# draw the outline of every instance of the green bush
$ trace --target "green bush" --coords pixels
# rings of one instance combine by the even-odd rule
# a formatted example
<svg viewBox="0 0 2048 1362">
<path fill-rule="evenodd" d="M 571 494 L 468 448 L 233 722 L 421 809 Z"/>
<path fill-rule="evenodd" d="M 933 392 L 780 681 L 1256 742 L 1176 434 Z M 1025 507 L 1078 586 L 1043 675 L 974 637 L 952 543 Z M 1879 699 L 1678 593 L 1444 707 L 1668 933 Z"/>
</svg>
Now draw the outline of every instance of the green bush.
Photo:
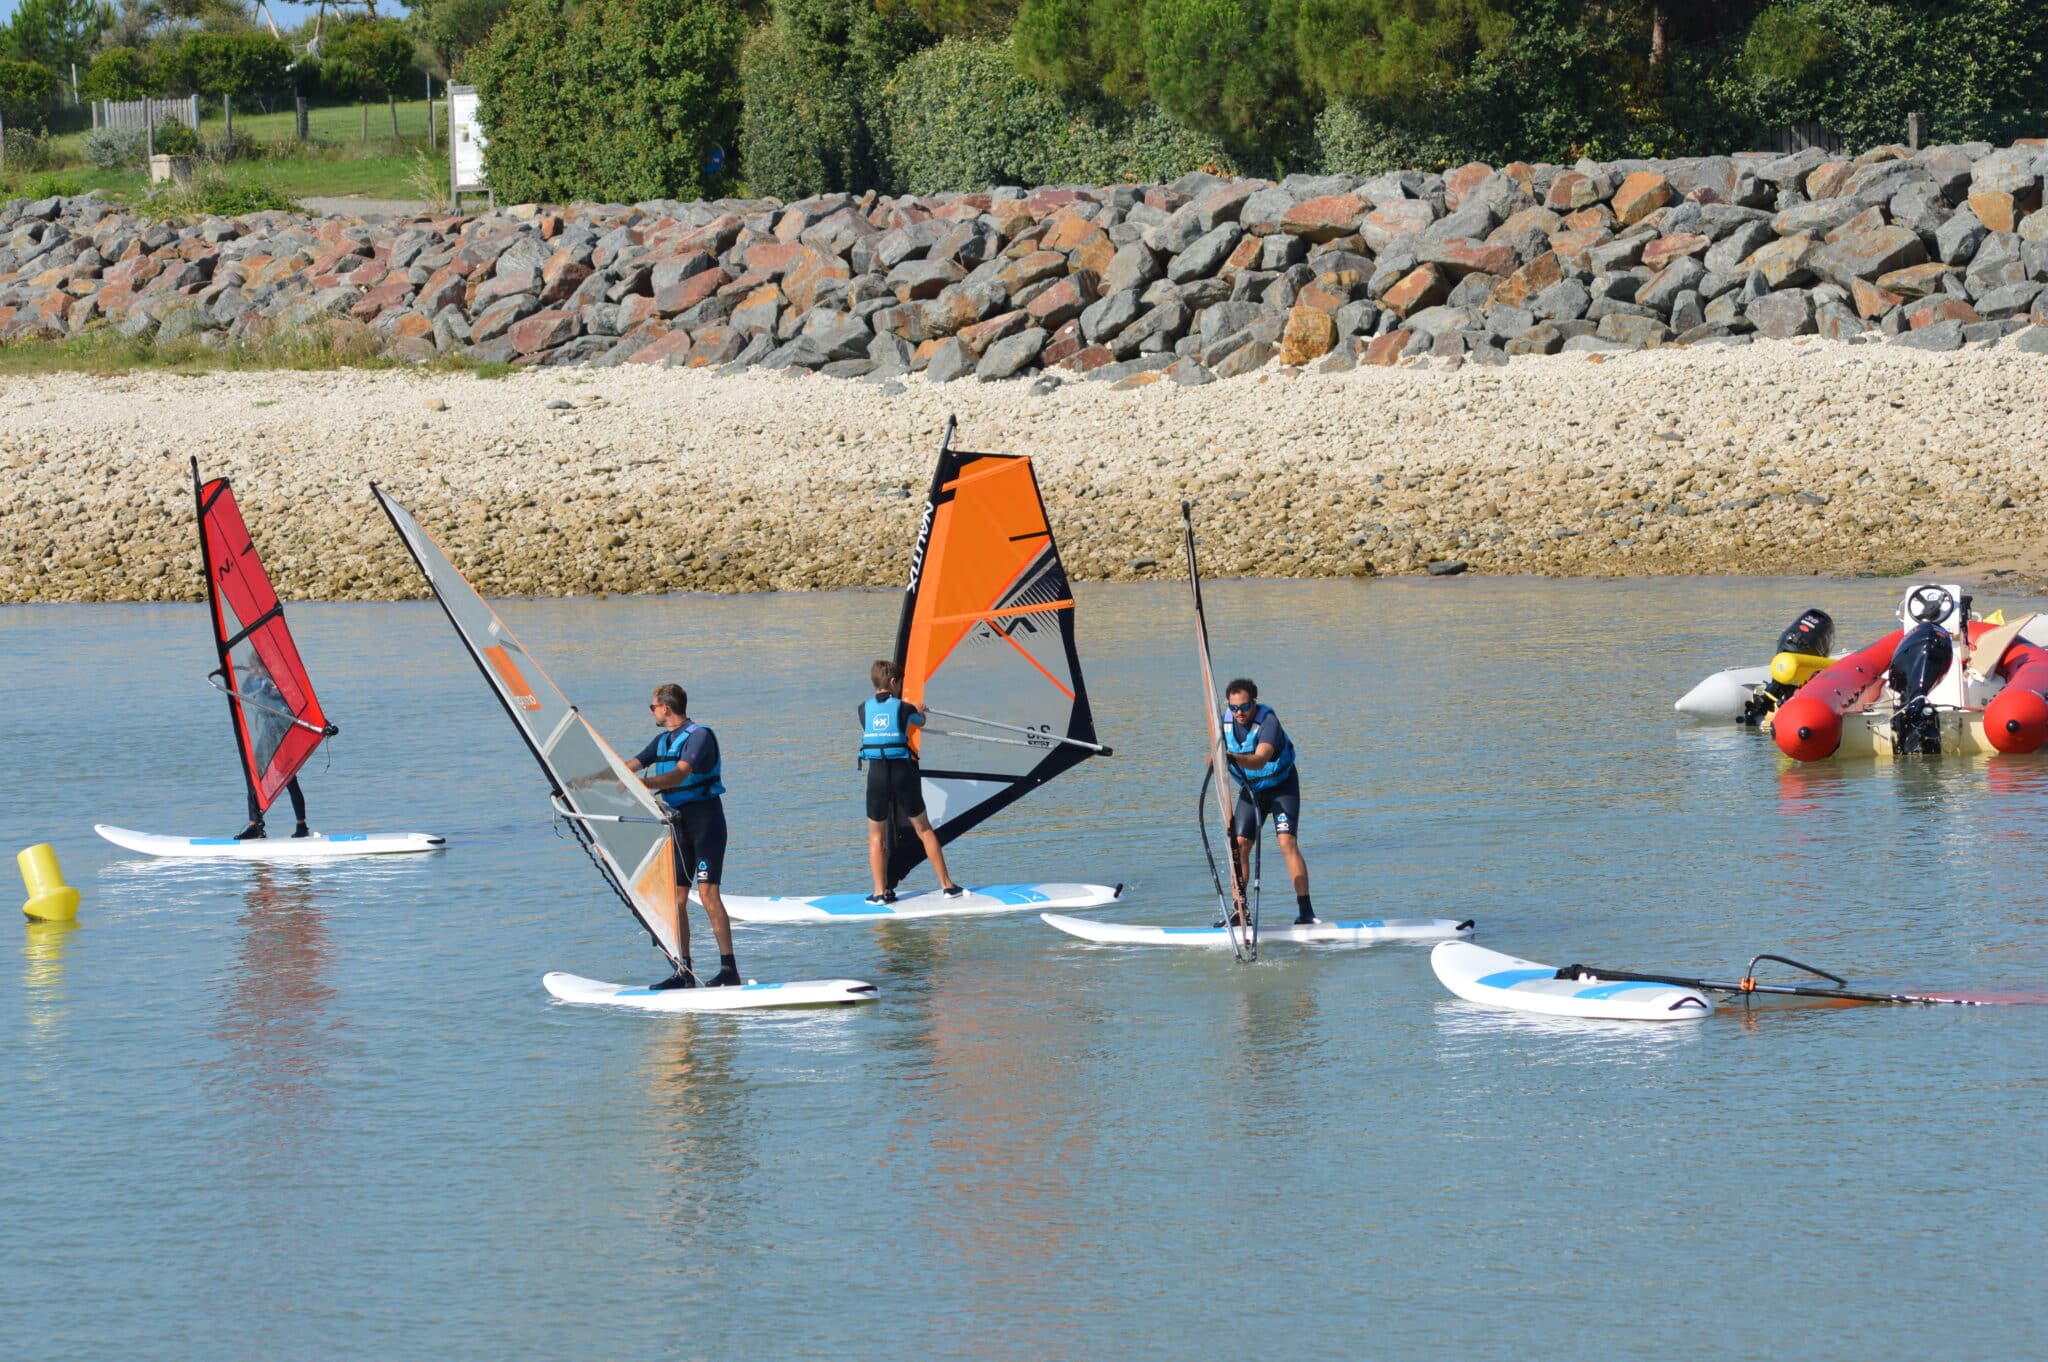
<svg viewBox="0 0 2048 1362">
<path fill-rule="evenodd" d="M 112 47 L 101 52 L 82 75 L 79 84 L 79 96 L 86 101 L 139 99 L 149 96 L 155 88 L 154 79 L 143 53 L 134 47 Z"/>
<path fill-rule="evenodd" d="M 251 179 L 226 177 L 214 171 L 196 176 L 185 186 L 152 194 L 136 204 L 136 211 L 144 217 L 156 220 L 181 219 L 196 216 L 239 216 L 268 211 L 299 211 L 301 206 L 288 195 L 270 185 Z"/>
<path fill-rule="evenodd" d="M 196 155 L 200 150 L 200 141 L 193 129 L 184 123 L 173 119 L 163 119 L 155 125 L 149 144 L 153 148 L 154 154 L 179 156 L 186 155 Z"/>
<path fill-rule="evenodd" d="M 88 132 L 82 140 L 82 149 L 87 161 L 102 170 L 131 169 L 141 166 L 144 158 L 145 134 L 142 129 L 101 127 Z"/>
<path fill-rule="evenodd" d="M 347 85 L 342 97 L 385 97 L 406 88 L 415 66 L 415 45 L 411 34 L 401 21 L 358 19 L 338 25 L 322 39 L 320 55 L 323 83 L 332 86 Z"/>
<path fill-rule="evenodd" d="M 185 35 L 180 43 L 164 52 L 159 69 L 164 87 L 175 92 L 209 95 L 249 96 L 279 89 L 288 86 L 287 68 L 293 57 L 287 45 L 265 33 L 224 33 L 196 32 Z"/>
<path fill-rule="evenodd" d="M 85 193 L 84 185 L 74 176 L 58 173 L 41 172 L 21 175 L 17 178 L 10 177 L 0 191 L 0 200 L 11 198 L 41 199 L 76 196 Z"/>
<path fill-rule="evenodd" d="M 1162 108 L 1181 122 L 1252 148 L 1281 144 L 1308 128 L 1315 106 L 1302 82 L 1293 44 L 1293 0 L 1150 0 L 1145 9 L 1144 46 L 1148 86 Z"/>
<path fill-rule="evenodd" d="M 1233 170 L 1233 163 L 1220 139 L 1189 131 L 1150 105 L 1127 107 L 1111 101 L 1061 94 L 1018 74 L 1006 42 L 956 37 L 918 54 L 899 67 L 888 88 L 891 149 L 899 189 L 916 194 L 981 189 L 993 184 L 1134 183 L 1170 179 L 1195 169 Z"/>
<path fill-rule="evenodd" d="M 862 191 L 890 182 L 883 88 L 890 71 L 932 37 L 916 20 L 882 15 L 869 0 L 772 0 L 769 18 L 748 40 L 740 60 L 743 106 L 740 164 L 750 192 L 793 199 L 828 190 Z"/>
<path fill-rule="evenodd" d="M 727 172 L 713 169 L 715 152 L 732 148 L 740 119 L 736 65 L 747 28 L 737 0 L 612 0 L 606 4 L 573 4 L 568 0 L 518 0 L 471 56 L 466 69 L 479 88 L 480 112 L 489 138 L 488 173 L 498 197 L 509 200 L 696 198 L 713 195 Z"/>
<path fill-rule="evenodd" d="M 43 126 L 57 87 L 53 73 L 41 63 L 0 59 L 0 116 L 8 129 Z"/>
<path fill-rule="evenodd" d="M 5 135 L 5 167 L 11 173 L 29 173 L 49 170 L 55 165 L 55 157 L 48 139 L 45 135 L 26 130 L 8 130 Z"/>
</svg>

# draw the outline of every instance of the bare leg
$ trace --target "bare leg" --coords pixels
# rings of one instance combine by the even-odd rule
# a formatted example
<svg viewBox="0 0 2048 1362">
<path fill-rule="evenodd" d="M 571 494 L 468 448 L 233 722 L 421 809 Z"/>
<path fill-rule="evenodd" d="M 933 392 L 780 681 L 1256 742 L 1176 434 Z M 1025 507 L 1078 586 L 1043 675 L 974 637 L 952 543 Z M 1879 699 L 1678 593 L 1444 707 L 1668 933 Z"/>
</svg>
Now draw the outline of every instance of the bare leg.
<svg viewBox="0 0 2048 1362">
<path fill-rule="evenodd" d="M 938 877 L 942 888 L 951 889 L 954 885 L 949 873 L 942 848 L 926 816 L 921 814 L 912 819 L 912 824 Z"/>
<path fill-rule="evenodd" d="M 712 883 L 699 883 L 698 888 L 720 955 L 729 957 L 734 955 L 729 918 L 723 903 L 719 885 Z"/>
<path fill-rule="evenodd" d="M 1305 861 L 1299 849 L 1296 836 L 1291 833 L 1279 833 L 1275 837 L 1289 871 L 1294 893 L 1298 896 L 1306 896 L 1310 893 L 1308 874 Z"/>
<path fill-rule="evenodd" d="M 886 823 L 870 819 L 868 824 L 869 861 L 874 895 L 878 896 L 886 892 L 886 854 L 885 845 Z"/>
</svg>

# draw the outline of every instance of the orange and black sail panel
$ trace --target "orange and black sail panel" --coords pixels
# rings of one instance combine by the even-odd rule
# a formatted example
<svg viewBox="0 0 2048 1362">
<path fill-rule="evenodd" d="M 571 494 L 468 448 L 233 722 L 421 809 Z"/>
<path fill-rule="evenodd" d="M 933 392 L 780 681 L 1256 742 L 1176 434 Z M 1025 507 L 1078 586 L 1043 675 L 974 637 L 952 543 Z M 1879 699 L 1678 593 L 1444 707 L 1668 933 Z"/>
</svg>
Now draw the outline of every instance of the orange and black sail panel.
<svg viewBox="0 0 2048 1362">
<path fill-rule="evenodd" d="M 1030 458 L 954 450 L 950 420 L 928 497 L 901 616 L 895 658 L 904 671 L 903 698 L 943 713 L 915 736 L 928 815 L 941 843 L 948 842 L 1039 786 L 1100 751 L 1076 647 L 1074 603 Z M 904 826 L 891 837 L 889 882 L 894 883 L 923 859 L 922 845 Z"/>
<path fill-rule="evenodd" d="M 212 679 L 226 694 L 247 785 L 258 806 L 266 810 L 324 740 L 336 731 L 326 719 L 286 623 L 283 608 L 257 552 L 226 478 L 201 482 L 195 459 L 192 470 L 198 513 L 202 562 L 219 664 Z"/>
</svg>

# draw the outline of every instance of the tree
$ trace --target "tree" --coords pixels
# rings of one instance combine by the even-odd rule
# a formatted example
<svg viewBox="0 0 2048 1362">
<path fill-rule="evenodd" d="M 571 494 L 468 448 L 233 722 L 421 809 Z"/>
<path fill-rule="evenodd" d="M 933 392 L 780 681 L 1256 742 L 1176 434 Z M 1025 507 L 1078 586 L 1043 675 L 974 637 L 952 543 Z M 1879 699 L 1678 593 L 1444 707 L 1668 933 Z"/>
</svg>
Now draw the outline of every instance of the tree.
<svg viewBox="0 0 2048 1362">
<path fill-rule="evenodd" d="M 1020 71 L 1060 90 L 1082 94 L 1100 93 L 1131 103 L 1148 95 L 1144 41 L 1146 0 L 1024 0 L 1013 33 L 1013 50 Z"/>
<path fill-rule="evenodd" d="M 1367 102 L 1404 101 L 1449 88 L 1464 75 L 1474 57 L 1481 51 L 1501 49 L 1514 27 L 1504 0 L 1301 0 L 1292 40 L 1305 82 L 1324 99 L 1342 98 Z"/>
<path fill-rule="evenodd" d="M 869 0 L 771 0 L 770 17 L 748 40 L 739 63 L 744 107 L 740 147 L 742 166 L 751 191 L 792 199 L 827 190 L 861 190 L 886 186 L 889 179 L 884 86 L 901 62 L 934 39 L 932 34 L 906 12 L 885 15 Z"/>
<path fill-rule="evenodd" d="M 20 60 L 42 63 L 56 72 L 66 72 L 72 63 L 85 63 L 103 32 L 115 22 L 112 10 L 100 0 L 20 0 L 0 47 L 9 47 Z"/>
<path fill-rule="evenodd" d="M 484 39 L 510 6 L 513 0 L 413 0 L 409 10 L 412 30 L 435 73 L 445 79 L 455 75 L 469 51 Z"/>
<path fill-rule="evenodd" d="M 390 111 L 394 142 L 400 137 L 394 94 L 404 86 L 415 68 L 414 39 L 400 20 L 353 20 L 334 28 L 322 39 L 320 55 L 323 67 L 330 63 L 341 65 L 352 74 L 360 98 L 385 97 Z"/>
<path fill-rule="evenodd" d="M 1152 93 L 1164 110 L 1190 127 L 1222 136 L 1243 147 L 1274 146 L 1301 134 L 1313 115 L 1314 104 L 1302 81 L 1294 50 L 1293 31 L 1298 0 L 1149 0 L 1144 13 L 1145 77 Z"/>
</svg>

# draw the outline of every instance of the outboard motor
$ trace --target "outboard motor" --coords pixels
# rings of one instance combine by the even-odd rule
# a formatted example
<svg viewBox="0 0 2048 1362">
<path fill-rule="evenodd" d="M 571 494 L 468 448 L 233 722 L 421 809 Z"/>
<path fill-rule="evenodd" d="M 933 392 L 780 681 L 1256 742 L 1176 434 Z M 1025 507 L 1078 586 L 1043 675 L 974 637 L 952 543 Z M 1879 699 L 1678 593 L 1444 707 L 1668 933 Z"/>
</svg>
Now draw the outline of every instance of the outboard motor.
<svg viewBox="0 0 2048 1362">
<path fill-rule="evenodd" d="M 1771 680 L 1753 692 L 1738 723 L 1758 725 L 1774 713 L 1779 705 L 1809 679 L 1829 666 L 1835 624 L 1828 612 L 1811 607 L 1781 633 L 1770 667 Z"/>
<path fill-rule="evenodd" d="M 1895 650 L 1888 677 L 1888 686 L 1899 699 L 1891 720 L 1896 754 L 1933 754 L 1941 752 L 1939 713 L 1926 696 L 1946 675 L 1954 661 L 1954 642 L 1938 620 L 1927 620 L 1908 630 Z"/>
</svg>

